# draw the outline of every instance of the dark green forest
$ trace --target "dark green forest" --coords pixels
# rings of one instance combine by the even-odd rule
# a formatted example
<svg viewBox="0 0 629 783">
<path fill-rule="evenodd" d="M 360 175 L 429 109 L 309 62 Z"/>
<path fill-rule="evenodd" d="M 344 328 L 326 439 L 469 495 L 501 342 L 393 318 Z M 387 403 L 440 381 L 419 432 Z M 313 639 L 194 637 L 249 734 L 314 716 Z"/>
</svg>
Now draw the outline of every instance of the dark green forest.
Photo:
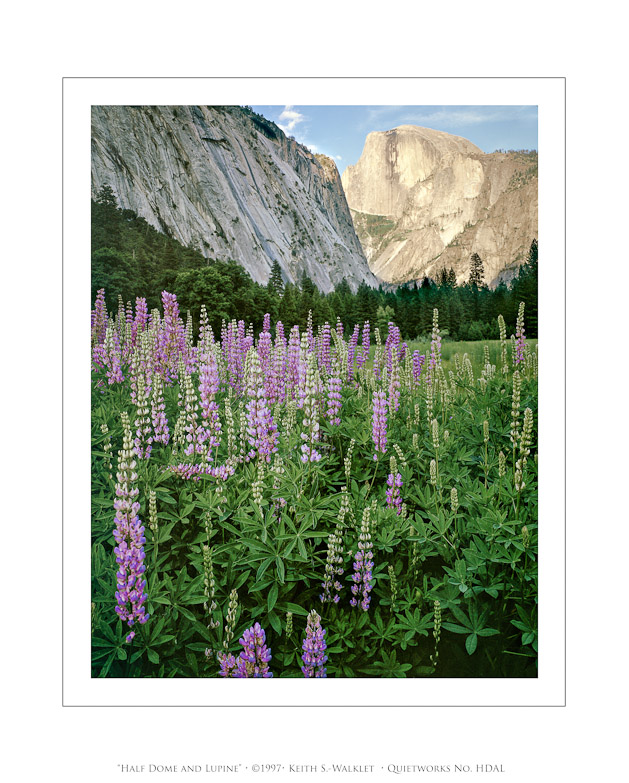
<svg viewBox="0 0 629 783">
<path fill-rule="evenodd" d="M 161 307 L 161 291 L 166 290 L 176 294 L 183 314 L 189 309 L 197 323 L 202 303 L 206 306 L 213 328 L 218 331 L 222 320 L 241 319 L 253 323 L 256 330 L 261 329 L 265 312 L 288 326 L 298 324 L 304 329 L 311 309 L 315 327 L 325 322 L 334 323 L 340 318 L 346 333 L 366 320 L 386 333 L 386 324 L 392 320 L 400 329 L 405 340 L 424 338 L 431 333 L 433 308 L 439 308 L 439 322 L 443 337 L 458 340 L 493 339 L 497 337 L 496 318 L 502 313 L 510 332 L 514 332 L 519 302 L 525 302 L 527 336 L 537 337 L 537 241 L 533 239 L 527 260 L 509 286 L 503 283 L 491 290 L 483 281 L 482 259 L 476 254 L 469 259 L 471 282 L 457 287 L 452 269 L 443 269 L 435 281 L 426 279 L 395 288 L 390 287 L 374 289 L 363 283 L 354 294 L 343 279 L 330 294 L 322 294 L 305 274 L 297 285 L 284 283 L 279 265 L 275 261 L 268 285 L 257 284 L 238 263 L 206 259 L 195 247 L 185 247 L 167 234 L 157 231 L 133 211 L 119 208 L 110 186 L 103 186 L 92 206 L 92 303 L 100 287 L 105 289 L 109 310 L 116 310 L 119 295 L 125 303 L 145 296 L 149 309 Z"/>
</svg>

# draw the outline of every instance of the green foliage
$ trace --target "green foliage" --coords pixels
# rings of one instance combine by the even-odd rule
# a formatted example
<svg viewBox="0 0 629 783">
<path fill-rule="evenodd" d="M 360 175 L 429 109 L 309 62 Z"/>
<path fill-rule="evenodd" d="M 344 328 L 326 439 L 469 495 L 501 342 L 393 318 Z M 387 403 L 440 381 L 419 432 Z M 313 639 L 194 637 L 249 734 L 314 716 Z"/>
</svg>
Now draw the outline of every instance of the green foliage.
<svg viewBox="0 0 629 783">
<path fill-rule="evenodd" d="M 184 247 L 173 238 L 156 230 L 132 211 L 118 209 L 112 188 L 105 185 L 92 203 L 92 302 L 100 288 L 106 288 L 108 308 L 116 309 L 119 294 L 125 303 L 139 296 L 146 297 L 149 310 L 161 305 L 161 291 L 166 290 L 176 293 L 184 311 L 190 308 L 196 327 L 201 302 L 205 301 L 212 324 L 216 329 L 222 318 L 241 318 L 259 327 L 266 312 L 286 324 L 297 324 L 303 329 L 312 310 L 314 326 L 340 319 L 348 331 L 367 320 L 385 332 L 389 319 L 398 325 L 405 341 L 430 333 L 433 308 L 439 309 L 442 326 L 453 340 L 487 339 L 496 336 L 496 317 L 503 313 L 509 332 L 514 334 L 519 302 L 525 301 L 528 337 L 537 337 L 537 243 L 509 288 L 503 284 L 492 290 L 482 284 L 482 261 L 478 258 L 475 282 L 457 287 L 454 269 L 440 270 L 435 283 L 426 278 L 420 283 L 410 283 L 393 289 L 382 287 L 374 289 L 362 283 L 354 293 L 343 278 L 329 294 L 322 294 L 304 273 L 297 284 L 284 281 L 279 263 L 274 260 L 268 286 L 256 284 L 239 264 L 206 259 L 197 249 Z"/>
<path fill-rule="evenodd" d="M 373 461 L 370 395 L 362 380 L 360 392 L 344 387 L 341 426 L 322 423 L 321 462 L 306 471 L 299 458 L 302 410 L 293 429 L 280 426 L 279 452 L 284 462 L 284 473 L 265 473 L 260 505 L 251 492 L 258 474 L 255 463 L 241 463 L 218 494 L 215 478 L 186 482 L 163 470 L 180 459 L 171 447 L 154 443 L 150 461 L 138 460 L 140 516 L 145 527 L 149 622 L 139 627 L 133 645 L 125 644 L 125 630 L 115 614 L 114 502 L 116 469 L 110 479 L 104 442 L 111 436 L 114 456 L 122 444 L 121 410 L 134 413 L 127 386 L 108 385 L 102 371 L 94 372 L 92 435 L 92 676 L 97 677 L 218 677 L 216 652 L 223 649 L 225 621 L 230 591 L 238 590 L 239 606 L 231 652 L 238 653 L 241 632 L 258 620 L 265 629 L 273 657 L 270 666 L 276 677 L 301 677 L 301 647 L 308 611 L 316 608 L 327 631 L 328 677 L 536 677 L 537 629 L 537 443 L 531 444 L 524 489 L 515 492 L 511 440 L 512 371 L 501 374 L 499 344 L 490 344 L 490 359 L 498 369 L 485 385 L 457 370 L 454 354 L 470 351 L 470 346 L 443 343 L 444 370 L 453 369 L 455 386 L 444 397 L 437 386 L 433 401 L 439 434 L 438 453 L 427 420 L 426 385 L 402 394 L 400 410 L 390 417 L 388 439 L 400 448 L 405 460 L 398 462 L 406 513 L 400 517 L 384 503 L 389 460 Z M 346 481 L 344 461 L 351 439 L 355 440 L 348 489 L 349 509 L 342 526 L 343 588 L 339 604 L 320 603 L 329 537 L 339 520 Z M 373 588 L 369 613 L 348 606 L 362 510 L 372 504 Z M 203 545 L 211 547 L 216 587 L 216 608 L 209 612 L 205 606 Z M 520 408 L 530 407 L 537 418 L 537 385 L 531 364 L 523 373 Z M 178 414 L 178 385 L 166 386 L 166 411 L 171 427 Z M 184 279 L 199 293 L 203 284 L 214 296 L 213 277 L 195 272 Z M 149 530 L 148 495 L 151 488 L 157 494 L 157 531 Z M 438 661 L 435 667 L 435 601 L 439 601 L 442 617 Z M 480 374 L 482 347 L 477 342 L 479 357 L 472 354 L 474 379 Z M 217 396 L 224 434 L 226 391 Z M 438 459 L 438 483 L 431 484 L 429 462 Z M 224 437 L 215 458 L 222 465 L 227 457 Z M 506 474 L 500 475 L 499 454 L 507 454 Z M 396 599 L 392 599 L 389 566 L 397 582 Z M 294 631 L 287 637 L 286 613 L 291 611 Z M 457 489 L 459 508 L 451 509 L 451 489 Z M 483 422 L 489 420 L 489 441 L 485 450 Z"/>
</svg>

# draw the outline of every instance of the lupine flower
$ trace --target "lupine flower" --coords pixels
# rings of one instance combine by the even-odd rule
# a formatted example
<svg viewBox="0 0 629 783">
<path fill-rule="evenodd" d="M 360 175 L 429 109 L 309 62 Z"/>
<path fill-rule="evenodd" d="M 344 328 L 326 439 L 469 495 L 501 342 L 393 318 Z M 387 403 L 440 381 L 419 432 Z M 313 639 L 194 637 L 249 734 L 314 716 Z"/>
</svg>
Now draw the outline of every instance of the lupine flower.
<svg viewBox="0 0 629 783">
<path fill-rule="evenodd" d="M 402 500 L 400 489 L 403 483 L 401 474 L 399 472 L 394 474 L 390 473 L 387 479 L 387 487 L 386 497 L 387 507 L 396 509 L 397 516 L 401 514 Z"/>
<path fill-rule="evenodd" d="M 190 479 L 198 481 L 201 475 L 206 475 L 224 480 L 229 476 L 233 475 L 235 471 L 233 465 L 229 464 L 215 466 L 211 466 L 207 464 L 199 464 L 179 463 L 181 464 L 168 466 L 166 470 L 183 479 Z"/>
<path fill-rule="evenodd" d="M 147 599 L 144 561 L 145 557 L 144 546 L 145 540 L 144 529 L 138 516 L 140 505 L 137 499 L 139 491 L 135 485 L 137 481 L 136 462 L 128 416 L 126 412 L 122 414 L 123 432 L 123 445 L 118 457 L 118 467 L 114 506 L 116 510 L 114 536 L 117 545 L 114 549 L 118 566 L 116 598 L 117 604 L 115 611 L 123 622 L 133 629 L 136 622 L 143 624 L 147 621 L 149 616 L 145 611 L 144 603 Z M 125 640 L 131 642 L 136 633 L 132 629 Z"/>
<path fill-rule="evenodd" d="M 354 378 L 354 362 L 359 335 L 359 327 L 357 323 L 348 343 L 347 364 L 347 374 L 348 382 L 351 384 Z"/>
<path fill-rule="evenodd" d="M 363 611 L 367 612 L 370 605 L 370 593 L 373 586 L 372 577 L 373 560 L 372 545 L 369 523 L 370 508 L 368 507 L 364 509 L 358 544 L 358 549 L 355 555 L 353 567 L 354 571 L 353 578 L 354 583 L 351 590 L 353 596 L 349 603 L 353 607 L 359 606 Z"/>
<path fill-rule="evenodd" d="M 97 346 L 104 342 L 108 317 L 105 302 L 105 289 L 103 288 L 98 290 L 95 302 L 95 307 L 92 313 L 91 324 L 92 340 L 93 346 Z"/>
<path fill-rule="evenodd" d="M 413 370 L 413 382 L 415 387 L 419 386 L 422 369 L 425 361 L 425 355 L 420 355 L 420 351 L 414 351 L 412 356 Z M 456 356 L 458 357 L 458 353 Z"/>
<path fill-rule="evenodd" d="M 137 394 L 136 398 L 137 410 L 137 417 L 134 422 L 136 427 L 136 437 L 134 442 L 136 455 L 141 459 L 149 460 L 152 448 L 151 420 L 149 416 L 149 390 L 146 389 L 144 375 L 140 374 L 137 379 Z"/>
<path fill-rule="evenodd" d="M 520 302 L 516 324 L 516 331 L 515 335 L 516 341 L 516 345 L 515 364 L 517 365 L 525 361 L 525 354 L 526 342 L 524 326 L 524 302 Z"/>
<path fill-rule="evenodd" d="M 250 400 L 247 406 L 247 425 L 248 441 L 252 448 L 246 459 L 251 459 L 257 456 L 259 460 L 270 462 L 272 453 L 276 452 L 278 439 L 277 427 L 274 421 L 266 399 L 266 391 L 262 381 L 261 369 L 257 351 L 252 348 L 248 355 L 250 363 L 247 392 Z"/>
<path fill-rule="evenodd" d="M 326 417 L 331 425 L 341 425 L 341 420 L 339 414 L 342 406 L 341 383 L 341 378 L 336 375 L 328 379 L 327 404 Z"/>
<path fill-rule="evenodd" d="M 100 355 L 102 361 L 107 370 L 106 375 L 110 386 L 116 383 L 122 383 L 124 379 L 121 366 L 122 359 L 118 334 L 110 321 L 107 326 L 105 339 L 104 350 Z"/>
<path fill-rule="evenodd" d="M 397 355 L 397 351 L 401 341 L 401 334 L 400 330 L 393 322 L 389 322 L 388 327 L 388 335 L 385 343 L 385 347 L 387 358 L 387 368 L 389 373 L 391 374 L 394 355 Z"/>
<path fill-rule="evenodd" d="M 438 323 L 438 309 L 433 309 L 433 324 L 431 344 L 431 351 L 426 379 L 427 384 L 432 384 L 434 378 L 436 373 L 436 368 L 441 365 L 441 338 Z"/>
<path fill-rule="evenodd" d="M 362 344 L 361 349 L 358 353 L 357 358 L 357 364 L 360 371 L 365 364 L 369 356 L 370 344 L 370 322 L 365 320 L 362 333 Z"/>
<path fill-rule="evenodd" d="M 303 663 L 302 672 L 306 678 L 323 678 L 327 677 L 324 665 L 328 659 L 325 653 L 327 646 L 325 640 L 326 631 L 321 627 L 321 618 L 314 609 L 309 614 L 307 620 L 306 635 L 303 641 L 302 646 L 303 653 L 302 658 Z"/>
<path fill-rule="evenodd" d="M 239 641 L 243 649 L 236 660 L 233 655 L 226 653 L 219 654 L 220 669 L 219 676 L 234 678 L 270 678 L 274 676 L 269 670 L 268 664 L 271 659 L 271 650 L 267 648 L 265 633 L 257 621 L 253 626 L 245 631 Z"/>
<path fill-rule="evenodd" d="M 185 353 L 185 330 L 179 314 L 179 308 L 176 296 L 164 290 L 162 294 L 163 312 L 162 330 L 159 342 L 158 367 L 166 384 L 177 378 L 179 363 Z"/>
<path fill-rule="evenodd" d="M 392 357 L 389 387 L 388 408 L 392 415 L 399 410 L 400 401 L 400 392 L 399 367 L 398 362 L 396 357 Z"/>
<path fill-rule="evenodd" d="M 344 571 L 343 566 L 343 533 L 345 517 L 349 511 L 349 500 L 346 488 L 344 486 L 341 506 L 334 532 L 328 538 L 327 552 L 324 581 L 322 583 L 323 593 L 319 596 L 322 603 L 332 602 L 338 603 L 340 599 L 340 593 L 342 586 L 340 579 Z"/>
<path fill-rule="evenodd" d="M 153 440 L 167 446 L 169 440 L 169 433 L 168 422 L 165 413 L 165 404 L 163 394 L 163 382 L 160 376 L 156 374 L 154 378 L 151 402 L 151 416 L 153 427 Z"/>
<path fill-rule="evenodd" d="M 300 338 L 298 326 L 293 326 L 290 333 L 287 350 L 287 391 L 290 395 L 291 399 L 296 399 L 299 384 L 300 360 Z"/>
<path fill-rule="evenodd" d="M 308 358 L 303 409 L 304 409 L 303 427 L 305 431 L 301 433 L 301 438 L 305 441 L 301 448 L 302 454 L 301 459 L 302 463 L 311 462 L 317 462 L 321 459 L 321 455 L 315 448 L 315 444 L 319 439 L 319 427 L 317 401 L 316 395 L 319 387 L 319 379 L 315 364 L 314 354 L 310 354 Z"/>
<path fill-rule="evenodd" d="M 278 321 L 276 325 L 276 336 L 272 364 L 272 377 L 273 381 L 271 387 L 267 392 L 270 404 L 283 403 L 286 397 L 287 346 L 282 322 Z"/>
<path fill-rule="evenodd" d="M 374 392 L 373 403 L 372 430 L 372 438 L 375 448 L 374 461 L 378 460 L 378 453 L 385 454 L 387 449 L 387 402 L 385 393 L 382 391 Z"/>
<path fill-rule="evenodd" d="M 220 445 L 221 425 L 219 413 L 219 407 L 214 398 L 220 389 L 220 381 L 215 353 L 210 350 L 206 357 L 206 361 L 201 365 L 199 374 L 200 382 L 199 388 L 201 413 L 206 429 L 206 438 L 207 460 L 211 461 L 211 450 Z"/>
<path fill-rule="evenodd" d="M 184 453 L 188 456 L 195 454 L 203 454 L 206 448 L 204 444 L 208 436 L 208 434 L 204 427 L 199 425 L 198 418 L 199 404 L 198 406 L 197 395 L 190 374 L 186 372 L 182 361 L 180 360 L 179 373 L 183 395 L 183 399 L 185 420 L 184 430 L 186 434 L 185 439 L 187 444 Z"/>
</svg>

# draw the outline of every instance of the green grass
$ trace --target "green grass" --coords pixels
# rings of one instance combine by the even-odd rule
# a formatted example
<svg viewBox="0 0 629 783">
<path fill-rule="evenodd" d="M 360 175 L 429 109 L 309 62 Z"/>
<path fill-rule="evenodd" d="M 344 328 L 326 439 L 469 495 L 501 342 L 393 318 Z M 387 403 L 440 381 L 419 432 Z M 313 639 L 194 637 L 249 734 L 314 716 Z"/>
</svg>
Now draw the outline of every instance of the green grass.
<svg viewBox="0 0 629 783">
<path fill-rule="evenodd" d="M 471 362 L 476 377 L 480 376 L 484 361 L 484 346 L 488 345 L 490 354 L 490 362 L 500 368 L 500 340 L 481 340 L 479 341 L 447 341 L 442 343 L 442 364 L 446 373 L 455 370 L 454 356 L 458 353 L 461 360 L 466 352 Z M 430 354 L 430 341 L 422 342 L 410 341 L 407 346 L 410 352 L 418 350 L 428 358 Z M 527 340 L 531 350 L 535 350 L 536 340 Z M 511 359 L 511 344 L 508 340 L 508 358 Z"/>
</svg>

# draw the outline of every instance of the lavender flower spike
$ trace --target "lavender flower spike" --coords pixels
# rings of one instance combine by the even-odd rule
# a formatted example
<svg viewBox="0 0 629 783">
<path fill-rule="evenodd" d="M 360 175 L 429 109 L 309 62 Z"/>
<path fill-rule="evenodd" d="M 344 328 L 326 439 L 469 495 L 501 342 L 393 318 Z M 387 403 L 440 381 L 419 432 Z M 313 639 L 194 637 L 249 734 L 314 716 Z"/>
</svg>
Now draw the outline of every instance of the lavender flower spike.
<svg viewBox="0 0 629 783">
<path fill-rule="evenodd" d="M 396 509 L 397 515 L 401 515 L 402 501 L 400 490 L 403 483 L 401 474 L 398 472 L 396 473 L 389 473 L 387 480 L 387 486 L 386 497 L 387 507 Z"/>
<path fill-rule="evenodd" d="M 140 505 L 137 499 L 138 494 L 135 451 L 133 446 L 128 414 L 124 411 L 121 416 L 123 425 L 123 447 L 119 453 L 116 489 L 116 498 L 114 502 L 116 526 L 113 533 L 117 545 L 114 549 L 118 566 L 116 599 L 117 603 L 115 610 L 119 617 L 132 629 L 125 639 L 130 643 L 136 634 L 133 628 L 136 622 L 142 624 L 146 622 L 149 616 L 145 611 L 144 604 L 147 598 L 144 560 L 145 556 L 144 547 L 145 540 L 144 529 L 138 516 Z"/>
<path fill-rule="evenodd" d="M 238 659 L 236 668 L 232 676 L 236 678 L 272 678 L 272 674 L 269 670 L 268 663 L 271 659 L 271 651 L 267 648 L 265 633 L 257 621 L 252 627 L 244 631 L 239 643 L 244 647 Z"/>
<path fill-rule="evenodd" d="M 315 610 L 312 610 L 307 619 L 306 636 L 302 644 L 302 660 L 304 664 L 302 667 L 302 672 L 306 678 L 327 678 L 325 664 L 328 658 L 325 652 L 327 646 L 325 640 L 326 631 L 321 627 L 321 618 Z"/>
<path fill-rule="evenodd" d="M 371 511 L 367 506 L 364 510 L 358 544 L 358 550 L 355 555 L 354 566 L 353 583 L 351 590 L 353 596 L 349 603 L 353 607 L 359 606 L 364 612 L 368 611 L 371 599 L 370 594 L 373 584 L 372 570 L 373 566 L 373 558 L 369 516 Z"/>
<path fill-rule="evenodd" d="M 374 443 L 375 453 L 373 456 L 375 462 L 378 458 L 378 452 L 385 454 L 387 449 L 387 401 L 385 393 L 382 390 L 374 393 L 373 401 L 372 432 L 372 439 Z"/>
</svg>

